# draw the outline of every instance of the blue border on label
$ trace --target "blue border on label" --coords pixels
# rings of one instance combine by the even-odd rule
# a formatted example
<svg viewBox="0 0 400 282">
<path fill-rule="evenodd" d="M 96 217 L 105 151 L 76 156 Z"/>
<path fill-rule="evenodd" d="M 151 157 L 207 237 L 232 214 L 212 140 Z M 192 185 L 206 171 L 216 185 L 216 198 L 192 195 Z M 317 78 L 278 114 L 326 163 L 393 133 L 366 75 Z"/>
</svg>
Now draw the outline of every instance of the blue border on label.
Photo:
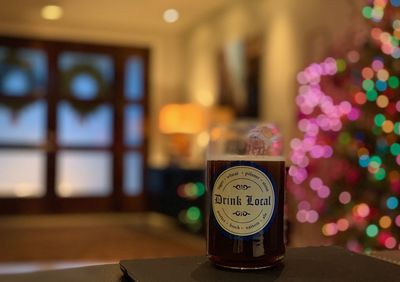
<svg viewBox="0 0 400 282">
<path fill-rule="evenodd" d="M 247 166 L 255 168 L 259 170 L 264 173 L 268 177 L 271 182 L 275 196 L 275 203 L 272 215 L 268 223 L 263 229 L 256 233 L 251 235 L 247 235 L 241 236 L 232 234 L 223 229 L 218 222 L 215 217 L 211 202 L 210 203 L 210 211 L 212 211 L 212 221 L 215 226 L 220 230 L 223 235 L 231 239 L 240 240 L 247 240 L 258 239 L 259 236 L 264 233 L 267 232 L 276 218 L 278 206 L 278 201 L 279 195 L 277 192 L 276 184 L 270 172 L 265 168 L 261 166 L 256 163 L 249 161 L 231 161 L 231 163 L 221 168 L 218 172 L 212 179 L 211 184 L 214 190 L 214 185 L 217 179 L 221 173 L 230 168 L 238 166 Z M 210 189 L 210 197 L 212 197 L 212 193 Z M 209 200 L 212 201 L 212 198 Z"/>
</svg>

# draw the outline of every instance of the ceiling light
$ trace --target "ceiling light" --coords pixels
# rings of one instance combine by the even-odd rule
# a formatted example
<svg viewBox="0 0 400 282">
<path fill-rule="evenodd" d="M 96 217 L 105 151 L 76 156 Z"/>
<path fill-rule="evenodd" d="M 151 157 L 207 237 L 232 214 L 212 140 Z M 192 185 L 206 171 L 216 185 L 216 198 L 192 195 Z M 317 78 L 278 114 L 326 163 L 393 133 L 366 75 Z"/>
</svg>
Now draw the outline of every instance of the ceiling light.
<svg viewBox="0 0 400 282">
<path fill-rule="evenodd" d="M 175 9 L 168 9 L 164 11 L 163 16 L 164 21 L 168 23 L 172 23 L 176 22 L 179 18 L 179 12 Z"/>
<path fill-rule="evenodd" d="M 63 10 L 60 6 L 52 5 L 46 5 L 48 6 L 44 6 L 41 10 L 41 15 L 44 19 L 49 20 L 57 20 L 61 18 L 63 14 Z"/>
</svg>

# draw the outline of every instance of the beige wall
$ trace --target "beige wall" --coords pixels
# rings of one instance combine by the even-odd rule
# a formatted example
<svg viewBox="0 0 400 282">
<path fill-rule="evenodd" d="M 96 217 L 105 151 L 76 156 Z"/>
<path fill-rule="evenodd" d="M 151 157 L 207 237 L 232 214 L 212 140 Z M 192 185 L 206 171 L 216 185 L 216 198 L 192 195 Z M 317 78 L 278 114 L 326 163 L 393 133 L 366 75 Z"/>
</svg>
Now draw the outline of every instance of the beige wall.
<svg viewBox="0 0 400 282">
<path fill-rule="evenodd" d="M 301 1 L 287 0 L 272 1 L 268 0 L 244 0 L 232 1 L 231 5 L 206 18 L 191 28 L 183 35 L 185 52 L 184 68 L 185 72 L 185 88 L 189 101 L 208 102 L 202 104 L 209 105 L 208 101 L 218 101 L 218 86 L 216 58 L 219 50 L 225 45 L 258 34 L 262 35 L 264 40 L 262 70 L 262 92 L 259 106 L 261 110 L 261 119 L 275 122 L 281 126 L 285 137 L 287 149 L 290 138 L 296 134 L 295 126 L 296 110 L 294 99 L 297 90 L 296 75 L 299 70 L 314 60 L 320 60 L 326 55 L 328 50 L 346 33 L 353 15 L 359 11 L 354 1 L 344 0 L 329 1 L 325 0 L 305 0 Z M 204 99 L 204 95 L 212 97 Z"/>
</svg>

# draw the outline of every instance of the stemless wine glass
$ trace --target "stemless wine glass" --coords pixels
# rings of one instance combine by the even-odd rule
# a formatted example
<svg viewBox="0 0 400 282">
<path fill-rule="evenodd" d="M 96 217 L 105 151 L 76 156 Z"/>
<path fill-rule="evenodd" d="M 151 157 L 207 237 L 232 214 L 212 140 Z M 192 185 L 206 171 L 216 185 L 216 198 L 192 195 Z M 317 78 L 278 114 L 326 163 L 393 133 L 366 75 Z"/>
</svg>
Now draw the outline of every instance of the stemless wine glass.
<svg viewBox="0 0 400 282">
<path fill-rule="evenodd" d="M 252 122 L 247 122 L 237 122 L 227 126 L 214 127 L 211 131 L 211 138 L 207 153 L 207 169 L 206 173 L 208 217 L 207 230 L 207 254 L 212 263 L 222 267 L 236 269 L 259 269 L 273 266 L 282 261 L 285 252 L 284 235 L 284 201 L 285 179 L 285 162 L 282 153 L 282 141 L 278 128 L 272 124 Z"/>
</svg>

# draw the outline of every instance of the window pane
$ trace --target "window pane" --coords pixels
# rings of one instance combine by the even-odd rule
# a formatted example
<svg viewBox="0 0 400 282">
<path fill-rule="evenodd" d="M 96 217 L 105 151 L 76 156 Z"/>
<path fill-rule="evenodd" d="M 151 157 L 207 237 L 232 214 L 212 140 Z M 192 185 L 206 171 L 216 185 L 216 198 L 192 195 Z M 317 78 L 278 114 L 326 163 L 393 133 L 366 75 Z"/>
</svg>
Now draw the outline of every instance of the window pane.
<svg viewBox="0 0 400 282">
<path fill-rule="evenodd" d="M 108 196 L 111 192 L 111 160 L 112 162 L 111 154 L 107 153 L 87 152 L 70 152 L 64 151 L 58 154 L 57 179 L 56 195 L 63 197 L 74 197 L 97 196 Z"/>
<path fill-rule="evenodd" d="M 44 102 L 35 102 L 17 112 L 12 111 L 3 105 L 0 105 L 0 143 L 29 144 L 40 144 L 44 143 L 46 131 L 45 127 L 46 109 Z"/>
<path fill-rule="evenodd" d="M 0 90 L 3 94 L 11 96 L 23 96 L 27 94 L 35 94 L 39 95 L 45 93 L 47 81 L 47 55 L 41 50 L 29 49 L 23 48 L 19 49 L 15 49 L 3 47 L 0 47 Z"/>
<path fill-rule="evenodd" d="M 140 153 L 126 153 L 124 160 L 124 194 L 131 196 L 135 196 L 141 194 L 142 188 L 143 168 L 142 157 Z"/>
<path fill-rule="evenodd" d="M 143 107 L 138 105 L 134 105 L 126 107 L 125 112 L 125 144 L 129 146 L 139 146 L 142 144 L 143 136 Z"/>
<path fill-rule="evenodd" d="M 44 154 L 37 151 L 28 151 L 9 150 L 5 151 L 0 151 L 0 197 L 39 197 L 44 196 L 45 192 L 44 175 L 44 169 L 45 161 Z"/>
<path fill-rule="evenodd" d="M 144 75 L 143 60 L 139 57 L 132 57 L 127 60 L 125 67 L 125 85 L 124 89 L 126 98 L 134 100 L 138 100 L 143 97 Z"/>
<path fill-rule="evenodd" d="M 59 67 L 61 71 L 62 80 L 61 91 L 65 96 L 71 94 L 77 98 L 87 100 L 107 97 L 110 93 L 111 85 L 114 79 L 114 66 L 112 58 L 110 56 L 103 54 L 84 53 L 76 52 L 63 52 L 59 58 Z"/>
<path fill-rule="evenodd" d="M 58 109 L 58 142 L 62 145 L 81 145 L 104 146 L 109 146 L 112 142 L 112 122 L 113 122 L 111 106 L 105 105 L 100 106 L 91 113 L 83 116 L 79 113 L 76 110 L 72 105 L 66 102 L 60 102 Z"/>
</svg>

